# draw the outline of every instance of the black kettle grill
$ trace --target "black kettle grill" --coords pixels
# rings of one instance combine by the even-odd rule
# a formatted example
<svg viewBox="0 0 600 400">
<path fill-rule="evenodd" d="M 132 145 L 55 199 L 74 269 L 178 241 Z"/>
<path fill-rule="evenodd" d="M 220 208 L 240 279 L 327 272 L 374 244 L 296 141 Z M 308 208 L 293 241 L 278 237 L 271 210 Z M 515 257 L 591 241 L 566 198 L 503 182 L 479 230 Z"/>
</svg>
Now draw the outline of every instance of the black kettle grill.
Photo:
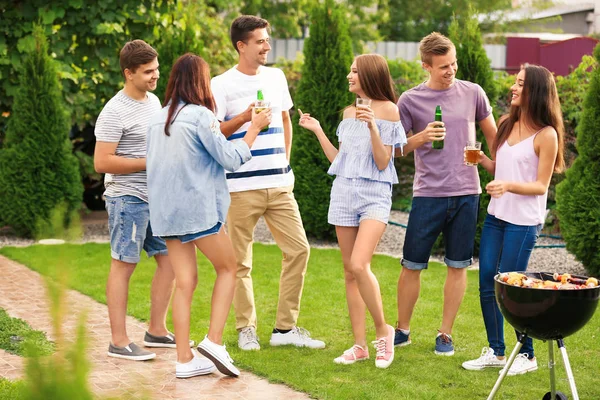
<svg viewBox="0 0 600 400">
<path fill-rule="evenodd" d="M 501 281 L 499 273 L 495 278 L 495 292 L 496 300 L 504 317 L 517 331 L 521 332 L 516 345 L 487 400 L 492 400 L 524 343 L 527 336 L 544 341 L 548 341 L 549 347 L 550 392 L 546 393 L 542 400 L 567 399 L 566 395 L 556 391 L 555 386 L 554 354 L 553 341 L 556 341 L 561 352 L 570 387 L 574 400 L 579 399 L 567 353 L 563 339 L 581 329 L 592 317 L 596 309 L 600 295 L 600 287 L 565 290 L 541 289 L 513 286 Z M 554 281 L 552 273 L 524 273 L 527 277 Z M 572 275 L 573 278 L 586 280 L 588 277 Z"/>
</svg>

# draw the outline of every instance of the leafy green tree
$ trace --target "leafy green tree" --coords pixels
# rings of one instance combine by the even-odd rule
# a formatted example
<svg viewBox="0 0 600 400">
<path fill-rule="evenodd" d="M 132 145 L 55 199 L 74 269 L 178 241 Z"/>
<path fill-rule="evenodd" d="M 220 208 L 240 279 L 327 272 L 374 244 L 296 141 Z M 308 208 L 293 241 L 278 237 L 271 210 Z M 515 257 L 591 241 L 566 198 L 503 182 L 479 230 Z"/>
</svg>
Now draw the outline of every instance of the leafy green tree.
<svg viewBox="0 0 600 400">
<path fill-rule="evenodd" d="M 168 5 L 168 9 L 158 17 L 159 23 L 154 29 L 154 39 L 155 47 L 159 55 L 161 77 L 158 82 L 157 88 L 154 93 L 163 101 L 169 76 L 172 66 L 178 57 L 186 53 L 191 52 L 200 56 L 211 66 L 211 75 L 216 76 L 236 64 L 237 54 L 231 44 L 228 27 L 219 19 L 214 10 L 201 1 L 179 2 Z M 216 27 L 215 22 L 220 22 Z"/>
<path fill-rule="evenodd" d="M 295 101 L 297 108 L 309 113 L 319 120 L 324 131 L 332 142 L 337 145 L 336 128 L 341 118 L 341 111 L 353 101 L 353 95 L 349 92 L 346 76 L 353 59 L 352 46 L 347 22 L 343 8 L 332 0 L 326 0 L 323 5 L 314 9 L 311 20 L 311 33 L 304 46 L 304 63 Z M 333 237 L 335 229 L 327 223 L 327 216 L 332 177 L 326 174 L 330 164 L 313 134 L 299 127 L 297 115 L 294 119 L 294 128 L 295 136 L 291 159 L 296 178 L 295 191 L 306 231 L 310 235 L 318 238 Z"/>
<path fill-rule="evenodd" d="M 64 208 L 62 224 L 68 226 L 74 213 L 80 208 L 83 188 L 80 179 L 77 161 L 72 153 L 71 144 L 68 139 L 69 121 L 65 110 L 57 76 L 56 65 L 48 53 L 48 45 L 41 27 L 34 27 L 35 51 L 23 60 L 19 89 L 16 93 L 13 105 L 13 114 L 9 121 L 4 148 L 0 153 L 0 219 L 12 227 L 19 235 L 34 236 L 42 230 L 48 232 L 46 225 L 51 225 L 55 210 Z"/>
<path fill-rule="evenodd" d="M 572 166 L 566 171 L 566 178 L 557 186 L 557 204 L 560 220 L 561 232 L 567 243 L 567 249 L 575 255 L 582 262 L 589 273 L 596 276 L 600 275 L 600 143 L 597 139 L 597 135 L 600 130 L 600 68 L 595 68 L 591 73 L 591 81 L 583 105 L 583 110 L 577 130 L 577 140 L 576 144 L 578 155 Z M 600 45 L 594 49 L 594 57 L 596 61 L 600 61 Z"/>
<path fill-rule="evenodd" d="M 384 0 L 388 2 L 389 12 L 389 19 L 379 24 L 380 33 L 386 40 L 399 41 L 419 41 L 425 36 L 434 31 L 448 34 L 449 27 L 455 13 L 461 20 L 463 11 L 467 11 L 469 6 L 473 6 L 485 14 L 498 10 L 511 8 L 511 0 L 423 0 L 419 1 L 407 0 Z"/>
<path fill-rule="evenodd" d="M 458 65 L 457 78 L 473 82 L 479 84 L 486 93 L 491 104 L 495 104 L 497 97 L 497 86 L 494 80 L 494 75 L 491 65 L 484 48 L 476 10 L 469 6 L 463 16 L 462 23 L 458 18 L 454 18 L 449 28 L 449 37 L 456 46 Z M 485 194 L 480 197 L 479 213 L 475 245 L 475 253 L 478 254 L 480 237 L 490 198 Z M 484 169 L 479 167 L 479 174 L 481 185 L 483 189 L 494 177 Z M 482 142 L 482 149 L 489 154 L 485 138 L 481 130 L 477 127 L 477 140 Z"/>
</svg>

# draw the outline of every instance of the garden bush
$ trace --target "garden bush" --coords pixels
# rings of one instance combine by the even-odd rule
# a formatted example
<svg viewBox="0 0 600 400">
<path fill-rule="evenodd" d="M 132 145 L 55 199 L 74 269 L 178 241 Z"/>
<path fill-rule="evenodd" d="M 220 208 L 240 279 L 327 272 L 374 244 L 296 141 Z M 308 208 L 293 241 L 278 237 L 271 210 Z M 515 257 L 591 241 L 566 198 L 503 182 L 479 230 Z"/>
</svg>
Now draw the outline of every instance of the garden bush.
<svg viewBox="0 0 600 400">
<path fill-rule="evenodd" d="M 494 80 L 494 75 L 490 61 L 483 46 L 482 37 L 476 12 L 471 7 L 460 22 L 455 17 L 449 28 L 449 37 L 456 46 L 458 66 L 457 78 L 479 84 L 487 95 L 491 105 L 496 104 L 497 94 L 497 86 Z M 480 196 L 479 211 L 475 244 L 475 254 L 479 253 L 479 244 L 484 220 L 487 213 L 487 208 L 491 197 L 485 194 L 485 187 L 494 177 L 483 168 L 478 167 L 480 180 L 484 195 Z M 482 149 L 489 155 L 489 150 L 483 133 L 477 126 L 477 140 L 482 142 Z"/>
<path fill-rule="evenodd" d="M 561 232 L 567 243 L 567 249 L 577 257 L 591 275 L 600 275 L 600 141 L 596 140 L 600 129 L 600 68 L 595 68 L 591 73 L 591 80 L 583 104 L 583 110 L 576 130 L 577 134 L 576 148 L 578 155 L 571 167 L 566 172 L 566 178 L 558 185 L 556 196 Z M 600 59 L 600 45 L 594 49 L 594 57 L 597 63 Z"/>
<path fill-rule="evenodd" d="M 296 108 L 308 113 L 319 120 L 324 131 L 331 141 L 337 146 L 336 128 L 341 119 L 343 109 L 353 102 L 354 95 L 348 91 L 348 82 L 346 77 L 353 60 L 352 45 L 347 24 L 342 7 L 331 0 L 327 0 L 323 5 L 314 9 L 311 20 L 311 33 L 304 46 L 304 64 L 302 70 L 302 78 L 299 83 L 295 100 Z M 327 216 L 330 191 L 333 178 L 327 174 L 330 163 L 323 153 L 318 141 L 311 132 L 299 127 L 298 123 L 299 117 L 295 116 L 293 120 L 295 134 L 291 160 L 295 175 L 295 193 L 307 234 L 317 238 L 334 238 L 334 228 L 327 223 Z"/>
<path fill-rule="evenodd" d="M 24 59 L 20 80 L 20 88 L 15 95 L 12 115 L 9 121 L 4 146 L 0 153 L 0 220 L 9 225 L 20 235 L 34 237 L 43 231 L 47 232 L 57 210 L 63 210 L 62 222 L 65 227 L 70 225 L 76 211 L 80 208 L 83 189 L 80 178 L 78 162 L 72 153 L 71 143 L 68 139 L 69 121 L 64 107 L 55 64 L 48 52 L 48 45 L 42 29 L 38 27 L 35 31 L 36 50 Z"/>
</svg>

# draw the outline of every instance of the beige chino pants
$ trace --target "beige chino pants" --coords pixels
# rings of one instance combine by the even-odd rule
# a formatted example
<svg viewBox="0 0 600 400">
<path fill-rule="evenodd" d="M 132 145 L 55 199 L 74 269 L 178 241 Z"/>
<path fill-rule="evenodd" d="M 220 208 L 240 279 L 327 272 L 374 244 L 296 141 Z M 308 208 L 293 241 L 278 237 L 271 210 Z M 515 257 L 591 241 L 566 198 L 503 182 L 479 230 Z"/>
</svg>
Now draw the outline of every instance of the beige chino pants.
<svg viewBox="0 0 600 400">
<path fill-rule="evenodd" d="M 230 193 L 231 201 L 227 221 L 227 229 L 232 241 L 237 261 L 237 274 L 235 294 L 233 302 L 236 315 L 236 330 L 249 326 L 256 327 L 257 323 L 252 277 L 252 249 L 254 230 L 259 218 L 263 216 L 274 239 L 283 254 L 278 303 L 275 327 L 279 329 L 291 329 L 296 325 L 310 250 L 296 200 L 293 194 L 293 186 L 254 190 Z M 271 268 L 272 266 L 265 265 L 260 268 Z"/>
</svg>

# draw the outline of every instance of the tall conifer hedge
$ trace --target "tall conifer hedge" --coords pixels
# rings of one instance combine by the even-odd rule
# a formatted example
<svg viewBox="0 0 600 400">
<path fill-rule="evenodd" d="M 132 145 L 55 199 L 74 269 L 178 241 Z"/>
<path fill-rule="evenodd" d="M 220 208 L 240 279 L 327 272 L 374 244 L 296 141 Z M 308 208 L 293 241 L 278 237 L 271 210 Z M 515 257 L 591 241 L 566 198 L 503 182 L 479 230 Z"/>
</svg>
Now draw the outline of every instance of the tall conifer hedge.
<svg viewBox="0 0 600 400">
<path fill-rule="evenodd" d="M 497 87 L 494 81 L 494 76 L 490 61 L 483 46 L 483 41 L 476 13 L 470 6 L 460 19 L 454 18 L 449 28 L 449 37 L 456 46 L 458 65 L 457 78 L 479 84 L 487 94 L 490 104 L 494 105 L 498 96 Z M 481 234 L 490 198 L 485 192 L 485 187 L 494 177 L 483 168 L 478 167 L 480 180 L 484 195 L 480 196 L 479 211 L 475 244 L 475 253 L 478 254 Z M 490 153 L 484 135 L 478 126 L 477 131 L 477 141 L 482 142 L 482 149 L 489 155 Z"/>
<path fill-rule="evenodd" d="M 72 145 L 68 138 L 70 124 L 63 105 L 55 63 L 49 55 L 47 41 L 42 29 L 38 26 L 35 30 L 36 49 L 25 58 L 20 76 L 20 87 L 15 96 L 3 148 L 0 152 L 0 220 L 9 225 L 21 236 L 35 237 L 42 230 L 47 232 L 58 209 L 62 213 L 64 225 L 68 225 L 72 214 L 80 207 L 83 189 L 79 173 L 78 160 L 72 155 Z"/>
<path fill-rule="evenodd" d="M 577 137 L 576 146 L 578 155 L 573 164 L 566 172 L 566 177 L 557 187 L 556 199 L 559 216 L 561 233 L 566 241 L 568 250 L 574 254 L 583 264 L 586 269 L 591 275 L 600 276 L 600 141 L 597 136 L 600 131 L 600 68 L 595 68 L 591 73 L 591 81 L 583 105 L 583 111 L 577 130 Z M 594 49 L 594 58 L 600 62 L 600 44 Z"/>
<path fill-rule="evenodd" d="M 342 8 L 332 0 L 328 0 L 313 10 L 310 28 L 310 34 L 304 45 L 304 62 L 301 79 L 296 94 L 295 104 L 297 108 L 312 115 L 319 120 L 324 131 L 333 143 L 337 145 L 336 129 L 341 119 L 343 109 L 353 102 L 354 96 L 348 90 L 348 82 L 346 78 L 353 60 L 352 44 L 346 19 Z M 332 181 L 333 177 L 326 174 L 330 165 L 313 133 L 299 127 L 297 114 L 294 119 L 294 144 L 292 150 L 291 160 L 295 176 L 295 193 L 307 234 L 317 238 L 330 238 L 334 236 L 334 228 L 326 222 Z"/>
</svg>

